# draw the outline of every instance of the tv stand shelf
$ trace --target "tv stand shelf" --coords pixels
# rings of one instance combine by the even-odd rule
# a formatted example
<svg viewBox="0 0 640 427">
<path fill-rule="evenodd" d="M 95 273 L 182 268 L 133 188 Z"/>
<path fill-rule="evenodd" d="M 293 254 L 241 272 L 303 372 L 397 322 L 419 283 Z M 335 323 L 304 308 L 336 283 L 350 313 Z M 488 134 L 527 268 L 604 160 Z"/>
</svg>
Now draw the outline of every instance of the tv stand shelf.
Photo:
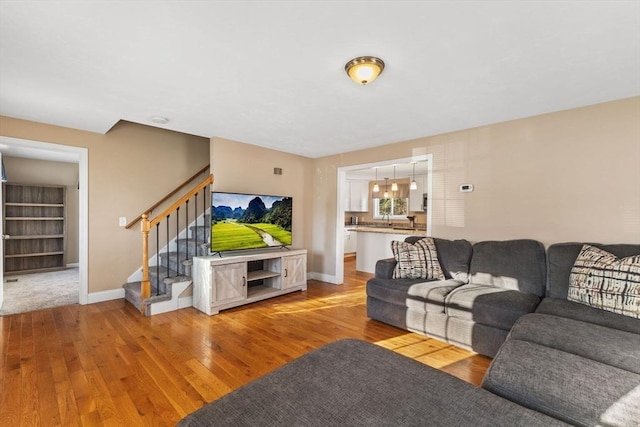
<svg viewBox="0 0 640 427">
<path fill-rule="evenodd" d="M 218 314 L 220 310 L 231 308 L 296 291 L 305 291 L 307 287 L 306 272 L 306 249 L 271 249 L 262 251 L 251 251 L 215 256 L 193 257 L 193 306 L 199 310 L 209 315 Z"/>
<path fill-rule="evenodd" d="M 253 281 L 270 278 L 279 276 L 282 274 L 279 272 L 275 272 L 264 270 L 258 270 L 260 271 L 256 271 L 248 272 L 247 275 L 248 281 Z"/>
</svg>

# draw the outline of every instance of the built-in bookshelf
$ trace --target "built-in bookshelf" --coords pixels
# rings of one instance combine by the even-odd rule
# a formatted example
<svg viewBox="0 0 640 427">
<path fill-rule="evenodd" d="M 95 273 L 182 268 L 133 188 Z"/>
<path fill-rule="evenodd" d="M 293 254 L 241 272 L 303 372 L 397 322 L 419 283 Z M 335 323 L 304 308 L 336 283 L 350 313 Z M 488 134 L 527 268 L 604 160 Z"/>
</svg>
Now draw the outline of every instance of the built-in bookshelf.
<svg viewBox="0 0 640 427">
<path fill-rule="evenodd" d="M 4 274 L 15 274 L 57 270 L 65 267 L 66 229 L 65 186 L 34 185 L 5 183 L 3 191 L 3 209 L 5 242 L 4 253 Z"/>
</svg>

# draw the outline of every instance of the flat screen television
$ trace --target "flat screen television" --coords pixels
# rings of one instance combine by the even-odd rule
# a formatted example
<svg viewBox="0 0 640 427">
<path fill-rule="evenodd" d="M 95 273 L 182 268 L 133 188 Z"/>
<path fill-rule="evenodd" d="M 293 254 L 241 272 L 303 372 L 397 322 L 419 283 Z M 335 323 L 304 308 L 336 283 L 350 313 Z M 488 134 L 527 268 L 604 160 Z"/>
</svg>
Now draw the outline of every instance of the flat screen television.
<svg viewBox="0 0 640 427">
<path fill-rule="evenodd" d="M 292 245 L 292 197 L 222 192 L 213 191 L 211 199 L 211 252 L 218 253 L 229 251 L 275 247 L 283 247 Z"/>
</svg>

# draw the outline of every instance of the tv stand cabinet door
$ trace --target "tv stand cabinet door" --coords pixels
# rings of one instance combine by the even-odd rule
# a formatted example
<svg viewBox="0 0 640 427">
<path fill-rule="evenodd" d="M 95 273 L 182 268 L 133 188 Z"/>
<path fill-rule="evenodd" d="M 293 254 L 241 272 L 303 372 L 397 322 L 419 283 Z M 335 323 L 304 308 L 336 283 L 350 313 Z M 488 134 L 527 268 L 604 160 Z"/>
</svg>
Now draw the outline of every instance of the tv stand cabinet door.
<svg viewBox="0 0 640 427">
<path fill-rule="evenodd" d="M 212 266 L 212 307 L 217 306 L 247 299 L 247 273 L 246 264 L 245 262 Z"/>
<path fill-rule="evenodd" d="M 294 255 L 292 256 L 283 256 L 282 260 L 283 264 L 282 277 L 282 288 L 284 289 L 300 285 L 304 285 L 306 290 L 306 255 Z"/>
</svg>

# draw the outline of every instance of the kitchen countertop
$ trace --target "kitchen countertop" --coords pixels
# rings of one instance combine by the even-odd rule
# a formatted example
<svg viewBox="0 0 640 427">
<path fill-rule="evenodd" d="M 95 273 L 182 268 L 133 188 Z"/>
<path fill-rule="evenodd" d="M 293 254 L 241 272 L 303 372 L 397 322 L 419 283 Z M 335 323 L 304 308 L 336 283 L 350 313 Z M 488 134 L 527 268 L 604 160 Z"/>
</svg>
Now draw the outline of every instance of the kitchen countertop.
<svg viewBox="0 0 640 427">
<path fill-rule="evenodd" d="M 346 231 L 347 230 L 359 232 L 366 232 L 388 234 L 416 235 L 425 235 L 426 233 L 424 229 L 412 229 L 401 227 L 396 228 L 390 227 L 377 227 L 363 226 L 351 225 L 349 226 L 345 226 Z"/>
</svg>

